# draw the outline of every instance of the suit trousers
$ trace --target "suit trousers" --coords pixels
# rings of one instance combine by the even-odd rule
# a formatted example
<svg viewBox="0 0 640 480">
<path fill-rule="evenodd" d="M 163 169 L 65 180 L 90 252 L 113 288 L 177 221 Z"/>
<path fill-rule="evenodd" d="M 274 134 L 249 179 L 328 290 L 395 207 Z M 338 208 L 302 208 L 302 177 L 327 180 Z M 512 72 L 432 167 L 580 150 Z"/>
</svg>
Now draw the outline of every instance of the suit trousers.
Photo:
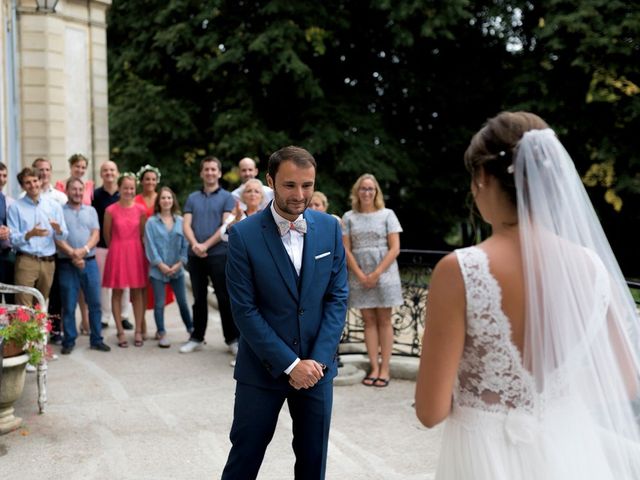
<svg viewBox="0 0 640 480">
<path fill-rule="evenodd" d="M 291 386 L 287 389 L 267 389 L 237 382 L 234 412 L 234 417 L 230 435 L 232 447 L 222 476 L 222 480 L 255 479 L 262 463 L 266 449 L 274 434 L 279 414 L 285 400 L 287 401 L 293 425 L 293 448 L 296 459 L 294 470 L 294 478 L 300 480 L 322 480 L 325 476 L 328 442 L 333 396 L 333 383 L 327 380 L 309 389 L 294 390 Z M 290 475 L 283 473 L 282 478 L 290 478 Z"/>
<path fill-rule="evenodd" d="M 238 340 L 239 333 L 232 316 L 229 295 L 227 290 L 225 273 L 226 261 L 226 255 L 214 255 L 204 258 L 189 256 L 188 263 L 188 270 L 190 274 L 192 291 L 194 299 L 193 310 L 193 331 L 190 339 L 200 342 L 204 341 L 208 320 L 208 303 L 207 298 L 208 292 L 207 288 L 209 279 L 211 280 L 217 300 L 225 342 L 229 344 Z"/>
</svg>

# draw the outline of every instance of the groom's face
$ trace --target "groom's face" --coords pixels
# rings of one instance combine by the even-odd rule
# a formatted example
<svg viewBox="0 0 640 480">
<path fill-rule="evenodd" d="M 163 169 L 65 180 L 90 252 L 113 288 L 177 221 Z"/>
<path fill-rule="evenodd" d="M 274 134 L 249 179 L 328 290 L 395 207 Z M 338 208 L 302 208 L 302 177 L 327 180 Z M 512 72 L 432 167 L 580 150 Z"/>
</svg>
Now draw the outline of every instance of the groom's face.
<svg viewBox="0 0 640 480">
<path fill-rule="evenodd" d="M 298 167 L 293 161 L 283 161 L 280 165 L 274 180 L 269 176 L 267 176 L 268 183 L 274 191 L 274 204 L 277 212 L 283 217 L 290 220 L 295 220 L 308 206 L 314 191 L 315 177 L 315 169 L 313 166 L 303 167 Z"/>
</svg>

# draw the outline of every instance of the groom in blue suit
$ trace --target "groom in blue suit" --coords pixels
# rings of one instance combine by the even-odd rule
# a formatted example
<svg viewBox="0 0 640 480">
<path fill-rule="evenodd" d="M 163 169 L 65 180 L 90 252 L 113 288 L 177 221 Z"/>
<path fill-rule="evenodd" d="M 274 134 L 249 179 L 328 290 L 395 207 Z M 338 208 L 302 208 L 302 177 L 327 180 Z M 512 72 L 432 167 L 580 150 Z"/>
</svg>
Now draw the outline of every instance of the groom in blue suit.
<svg viewBox="0 0 640 480">
<path fill-rule="evenodd" d="M 340 226 L 332 216 L 306 208 L 314 191 L 316 163 L 312 155 L 302 148 L 290 146 L 276 151 L 269 159 L 267 180 L 274 193 L 274 199 L 266 209 L 234 225 L 230 231 L 227 265 L 227 282 L 234 319 L 240 332 L 239 348 L 234 376 L 237 382 L 233 422 L 230 435 L 232 447 L 222 476 L 224 480 L 243 480 L 256 478 L 267 447 L 272 438 L 283 402 L 287 401 L 293 425 L 293 448 L 296 458 L 295 479 L 324 479 L 333 395 L 332 382 L 337 373 L 337 351 L 347 311 L 348 288 L 345 257 Z"/>
</svg>

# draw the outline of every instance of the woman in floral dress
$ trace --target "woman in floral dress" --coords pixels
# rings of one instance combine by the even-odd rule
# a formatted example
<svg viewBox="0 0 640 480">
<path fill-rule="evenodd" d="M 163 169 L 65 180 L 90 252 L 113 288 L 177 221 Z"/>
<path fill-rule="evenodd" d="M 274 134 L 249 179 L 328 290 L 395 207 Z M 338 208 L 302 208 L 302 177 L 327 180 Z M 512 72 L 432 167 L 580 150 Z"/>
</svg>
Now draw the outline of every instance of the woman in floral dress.
<svg viewBox="0 0 640 480">
<path fill-rule="evenodd" d="M 400 276 L 396 259 L 400 250 L 399 234 L 402 228 L 394 212 L 386 208 L 380 187 L 373 174 L 363 174 L 354 184 L 351 191 L 352 209 L 343 215 L 343 236 L 349 272 L 349 307 L 361 309 L 365 332 L 365 341 L 370 364 L 370 371 L 362 383 L 367 386 L 386 387 L 390 380 L 390 361 L 394 338 L 391 316 L 392 307 L 403 304 Z"/>
</svg>

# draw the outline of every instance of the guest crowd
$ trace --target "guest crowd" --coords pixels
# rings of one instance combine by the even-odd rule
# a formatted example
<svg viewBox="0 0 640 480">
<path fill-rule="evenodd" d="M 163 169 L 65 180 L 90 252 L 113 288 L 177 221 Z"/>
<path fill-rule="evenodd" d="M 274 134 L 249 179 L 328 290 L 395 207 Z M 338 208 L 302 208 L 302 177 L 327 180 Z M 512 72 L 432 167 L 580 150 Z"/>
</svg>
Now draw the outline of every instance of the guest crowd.
<svg viewBox="0 0 640 480">
<path fill-rule="evenodd" d="M 89 335 L 90 349 L 106 352 L 112 350 L 104 341 L 102 330 L 112 324 L 116 327 L 118 348 L 141 347 L 152 337 L 147 328 L 146 310 L 152 310 L 156 328 L 153 338 L 162 349 L 172 346 L 165 327 L 164 307 L 176 300 L 189 339 L 178 349 L 182 354 L 201 350 L 204 343 L 208 317 L 208 287 L 210 281 L 217 300 L 225 343 L 232 355 L 237 354 L 239 333 L 232 315 L 225 274 L 228 233 L 238 222 L 266 208 L 274 199 L 274 191 L 259 179 L 255 160 L 247 157 L 238 162 L 241 185 L 231 192 L 221 188 L 222 164 L 216 157 L 206 157 L 199 163 L 202 188 L 189 195 L 182 211 L 175 193 L 164 183 L 159 169 L 148 164 L 136 171 L 120 173 L 115 162 L 106 161 L 100 167 L 101 186 L 86 178 L 88 159 L 79 153 L 69 157 L 70 176 L 51 185 L 51 164 L 46 158 L 37 158 L 30 167 L 23 168 L 16 176 L 24 192 L 15 200 L 1 192 L 8 178 L 7 167 L 0 162 L 0 282 L 37 288 L 47 300 L 49 313 L 53 321 L 50 343 L 61 345 L 61 354 L 71 354 L 79 335 Z M 401 227 L 394 212 L 386 208 L 380 186 L 373 175 L 365 174 L 356 180 L 351 191 L 352 208 L 341 218 L 333 214 L 342 229 L 349 273 L 349 307 L 361 309 L 371 370 L 363 382 L 366 386 L 386 387 L 390 379 L 389 363 L 393 341 L 391 309 L 403 303 L 396 257 L 399 253 Z M 326 212 L 330 203 L 322 192 L 315 191 L 308 201 L 307 208 Z M 14 298 L 5 298 L 5 302 L 32 305 L 31 295 L 17 294 Z M 186 297 L 185 270 L 189 272 L 194 302 L 190 309 Z M 77 309 L 80 314 L 79 329 L 76 317 Z M 133 329 L 133 339 L 125 333 Z"/>
</svg>

